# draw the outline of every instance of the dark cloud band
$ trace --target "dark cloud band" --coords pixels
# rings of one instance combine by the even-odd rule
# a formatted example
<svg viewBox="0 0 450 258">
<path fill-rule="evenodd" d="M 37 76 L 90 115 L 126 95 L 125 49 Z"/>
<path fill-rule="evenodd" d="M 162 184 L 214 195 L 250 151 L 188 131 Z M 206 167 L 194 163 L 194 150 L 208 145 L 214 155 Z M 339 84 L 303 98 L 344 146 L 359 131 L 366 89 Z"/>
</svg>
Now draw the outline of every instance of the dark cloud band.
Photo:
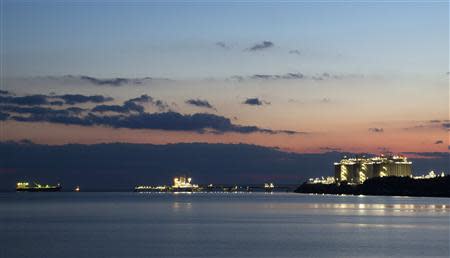
<svg viewBox="0 0 450 258">
<path fill-rule="evenodd" d="M 247 49 L 249 51 L 257 51 L 266 49 L 270 48 L 274 46 L 274 43 L 270 41 L 263 41 L 263 42 L 255 44 Z"/>
<path fill-rule="evenodd" d="M 250 105 L 255 106 L 268 105 L 271 103 L 266 101 L 265 101 L 258 98 L 247 98 L 242 104 Z"/>
<path fill-rule="evenodd" d="M 384 131 L 384 129 L 382 128 L 369 128 L 368 131 L 374 133 L 383 133 Z"/>
<path fill-rule="evenodd" d="M 24 106 L 42 106 L 46 105 L 51 106 L 61 106 L 65 104 L 69 105 L 73 105 L 85 103 L 101 103 L 111 101 L 114 99 L 100 95 L 95 95 L 89 96 L 78 94 L 52 95 L 49 95 L 35 94 L 37 95 L 17 96 L 0 96 L 0 104 L 10 104 Z"/>
<path fill-rule="evenodd" d="M 299 134 L 300 132 L 285 130 L 274 130 L 252 126 L 243 126 L 232 123 L 230 119 L 222 116 L 204 113 L 186 114 L 171 111 L 159 113 L 146 113 L 141 103 L 151 103 L 159 107 L 165 107 L 163 102 L 159 100 L 155 100 L 151 97 L 147 95 L 143 95 L 126 101 L 121 105 L 98 105 L 90 110 L 77 107 L 71 107 L 64 109 L 55 109 L 47 107 L 35 106 L 2 105 L 0 120 L 13 120 L 23 122 L 45 122 L 69 125 L 92 126 L 102 126 L 114 128 L 145 129 L 152 129 L 174 131 L 192 131 L 200 133 L 241 133 L 246 134 L 250 133 L 287 134 Z M 105 112 L 119 113 L 112 115 L 105 115 Z"/>
<path fill-rule="evenodd" d="M 215 109 L 207 100 L 195 99 L 189 99 L 185 101 L 187 104 L 199 107 L 207 108 L 211 109 Z"/>
</svg>

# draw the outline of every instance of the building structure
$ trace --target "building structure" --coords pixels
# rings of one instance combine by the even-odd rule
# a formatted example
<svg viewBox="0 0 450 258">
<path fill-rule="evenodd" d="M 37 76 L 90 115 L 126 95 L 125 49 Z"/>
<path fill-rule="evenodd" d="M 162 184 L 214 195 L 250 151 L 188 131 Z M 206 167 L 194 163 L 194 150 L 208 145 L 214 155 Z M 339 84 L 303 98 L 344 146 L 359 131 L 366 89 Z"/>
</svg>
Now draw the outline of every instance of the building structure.
<svg viewBox="0 0 450 258">
<path fill-rule="evenodd" d="M 375 177 L 396 176 L 400 177 L 412 175 L 412 162 L 408 161 L 406 157 L 400 156 L 387 156 L 389 157 L 381 156 L 368 158 L 364 157 L 359 157 L 349 158 L 345 157 L 339 162 L 334 163 L 335 175 L 335 181 L 339 183 L 345 181 L 351 184 L 361 184 L 367 179 Z"/>
</svg>

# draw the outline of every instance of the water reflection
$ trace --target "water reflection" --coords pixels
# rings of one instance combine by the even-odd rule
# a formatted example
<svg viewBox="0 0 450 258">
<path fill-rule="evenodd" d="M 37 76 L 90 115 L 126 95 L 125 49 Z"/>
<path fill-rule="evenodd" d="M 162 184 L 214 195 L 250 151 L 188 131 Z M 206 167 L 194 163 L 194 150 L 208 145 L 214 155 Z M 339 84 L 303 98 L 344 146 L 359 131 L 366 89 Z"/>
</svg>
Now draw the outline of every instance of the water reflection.
<svg viewBox="0 0 450 258">
<path fill-rule="evenodd" d="M 430 224 L 424 225 L 404 224 L 395 224 L 389 223 L 391 224 L 382 223 L 384 224 L 378 223 L 336 223 L 335 225 L 339 227 L 364 228 L 378 228 L 387 229 L 385 228 L 394 229 L 427 229 L 440 230 L 438 229 L 445 230 L 439 225 L 428 225 Z"/>
<path fill-rule="evenodd" d="M 360 196 L 315 196 L 292 194 L 237 194 L 225 193 L 203 194 L 167 194 L 105 193 L 67 194 L 56 194 L 28 195 L 16 194 L 0 195 L 0 241 L 2 245 L 2 257 L 27 257 L 31 252 L 35 257 L 58 258 L 62 257 L 69 258 L 92 257 L 92 249 L 97 257 L 189 257 L 214 258 L 237 257 L 253 258 L 268 257 L 449 257 L 449 223 L 450 205 L 447 198 L 403 198 Z M 52 243 L 51 248 L 44 248 L 48 243 Z"/>
<path fill-rule="evenodd" d="M 365 210 L 397 210 L 407 212 L 418 212 L 422 211 L 435 212 L 450 212 L 450 205 L 440 204 L 387 204 L 381 204 L 359 203 L 315 203 L 313 204 L 301 204 L 300 206 L 307 209 L 335 209 Z"/>
<path fill-rule="evenodd" d="M 183 211 L 188 211 L 192 210 L 192 203 L 190 202 L 180 202 L 174 201 L 172 205 L 172 209 L 174 212 Z"/>
<path fill-rule="evenodd" d="M 450 205 L 442 204 L 393 204 L 371 203 L 282 203 L 268 202 L 270 203 L 258 204 L 253 203 L 245 205 L 237 204 L 233 204 L 233 207 L 229 207 L 230 209 L 237 208 L 251 212 L 257 210 L 266 213 L 278 213 L 279 211 L 295 213 L 335 214 L 339 215 L 354 214 L 361 216 L 383 216 L 387 215 L 400 216 L 414 216 L 418 214 L 440 214 L 445 216 L 450 214 Z M 221 207 L 227 209 L 227 205 Z"/>
</svg>

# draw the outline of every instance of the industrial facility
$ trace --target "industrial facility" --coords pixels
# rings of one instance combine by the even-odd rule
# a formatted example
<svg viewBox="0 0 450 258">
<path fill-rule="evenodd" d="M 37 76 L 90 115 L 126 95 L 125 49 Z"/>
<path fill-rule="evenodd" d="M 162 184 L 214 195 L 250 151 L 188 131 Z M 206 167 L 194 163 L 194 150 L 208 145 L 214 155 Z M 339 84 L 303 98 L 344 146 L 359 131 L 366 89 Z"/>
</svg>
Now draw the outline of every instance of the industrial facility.
<svg viewBox="0 0 450 258">
<path fill-rule="evenodd" d="M 366 180 L 373 177 L 377 177 L 394 176 L 403 177 L 412 175 L 412 162 L 408 161 L 406 157 L 400 156 L 380 156 L 369 158 L 363 157 L 349 158 L 345 157 L 339 162 L 334 163 L 335 171 L 335 180 L 337 183 L 346 181 L 351 184 L 361 184 Z"/>
</svg>

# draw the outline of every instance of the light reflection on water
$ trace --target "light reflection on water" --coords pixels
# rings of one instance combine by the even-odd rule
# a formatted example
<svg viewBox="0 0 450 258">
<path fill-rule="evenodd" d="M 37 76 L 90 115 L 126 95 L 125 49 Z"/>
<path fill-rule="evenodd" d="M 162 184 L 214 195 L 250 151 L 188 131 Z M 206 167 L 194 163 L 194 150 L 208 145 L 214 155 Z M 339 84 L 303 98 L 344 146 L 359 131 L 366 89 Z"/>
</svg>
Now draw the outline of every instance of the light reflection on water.
<svg viewBox="0 0 450 258">
<path fill-rule="evenodd" d="M 324 204 L 319 204 L 305 205 L 304 208 L 325 209 L 342 209 L 365 210 L 399 210 L 405 212 L 410 211 L 415 212 L 419 211 L 442 212 L 450 212 L 450 205 L 442 204 L 437 204 L 439 205 L 433 204 L 381 204 L 349 203 L 326 203 Z"/>
<path fill-rule="evenodd" d="M 0 257 L 44 257 L 48 258 L 99 257 L 291 257 L 449 257 L 449 235 L 450 201 L 444 198 L 414 198 L 353 196 L 247 193 L 182 194 L 94 193 L 23 193 L 0 194 L 0 242 L 4 248 L 0 251 Z"/>
</svg>

